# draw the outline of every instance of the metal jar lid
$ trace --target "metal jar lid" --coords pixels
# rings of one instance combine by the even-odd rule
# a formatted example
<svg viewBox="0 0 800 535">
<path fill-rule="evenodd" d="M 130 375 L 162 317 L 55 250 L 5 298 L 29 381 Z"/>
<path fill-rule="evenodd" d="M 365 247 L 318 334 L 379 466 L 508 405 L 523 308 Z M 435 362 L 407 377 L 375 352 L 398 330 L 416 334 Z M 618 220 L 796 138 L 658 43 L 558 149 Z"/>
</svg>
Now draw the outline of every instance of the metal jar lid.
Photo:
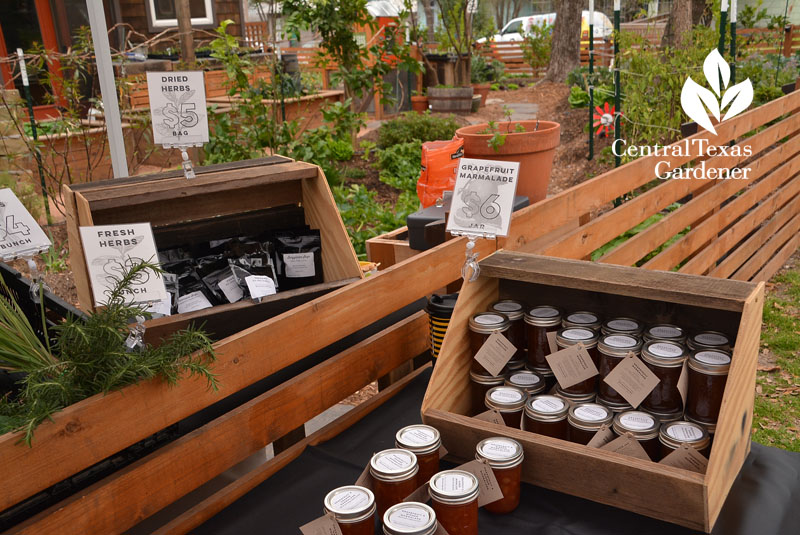
<svg viewBox="0 0 800 535">
<path fill-rule="evenodd" d="M 596 398 L 596 394 L 594 391 L 589 393 L 579 394 L 567 392 L 563 389 L 557 383 L 556 388 L 555 395 L 569 402 L 571 405 L 585 403 L 594 402 Z"/>
<path fill-rule="evenodd" d="M 716 422 L 703 422 L 690 417 L 690 416 L 686 415 L 686 420 L 690 422 L 694 423 L 704 428 L 710 435 L 714 435 L 716 430 Z"/>
<path fill-rule="evenodd" d="M 331 491 L 327 494 L 324 500 L 324 513 L 332 513 L 338 523 L 355 523 L 366 519 L 374 515 L 376 508 L 375 499 L 372 491 L 367 488 L 359 486 L 352 485 L 338 488 Z"/>
<path fill-rule="evenodd" d="M 438 451 L 441 445 L 441 438 L 438 430 L 430 426 L 422 424 L 416 424 L 407 426 L 399 430 L 396 434 L 396 440 L 395 444 L 397 448 L 404 449 L 419 455 L 424 454 L 429 454 Z"/>
<path fill-rule="evenodd" d="M 644 331 L 644 341 L 659 340 L 673 341 L 680 343 L 685 343 L 686 337 L 685 331 L 680 326 L 665 323 L 652 325 Z"/>
<path fill-rule="evenodd" d="M 515 412 L 523 409 L 527 398 L 525 391 L 512 386 L 498 386 L 490 389 L 485 396 L 485 404 L 487 408 L 497 410 L 500 412 Z"/>
<path fill-rule="evenodd" d="M 678 343 L 667 341 L 653 340 L 645 343 L 642 349 L 641 356 L 644 361 L 655 366 L 662 367 L 681 367 L 686 359 L 686 352 L 684 346 Z"/>
<path fill-rule="evenodd" d="M 621 436 L 626 433 L 630 433 L 638 440 L 647 440 L 657 437 L 659 433 L 659 421 L 653 416 L 644 412 L 634 410 L 616 414 L 613 421 L 613 429 L 616 434 Z"/>
<path fill-rule="evenodd" d="M 442 503 L 453 505 L 467 504 L 478 498 L 479 490 L 479 483 L 477 477 L 471 473 L 461 470 L 447 470 L 436 474 L 432 477 L 429 483 L 429 493 L 432 499 Z"/>
<path fill-rule="evenodd" d="M 615 414 L 632 410 L 633 408 L 629 403 L 625 402 L 619 402 L 609 401 L 602 398 L 598 395 L 596 399 L 596 402 L 610 409 Z"/>
<path fill-rule="evenodd" d="M 509 360 L 505 367 L 506 372 L 507 371 L 506 375 L 510 375 L 525 368 L 526 361 L 523 359 L 513 359 Z"/>
<path fill-rule="evenodd" d="M 481 312 L 473 315 L 468 322 L 470 331 L 482 334 L 491 334 L 497 332 L 506 332 L 509 328 L 512 322 L 504 314 L 496 312 Z"/>
<path fill-rule="evenodd" d="M 373 455 L 370 462 L 370 472 L 373 477 L 381 481 L 391 482 L 396 481 L 403 481 L 415 475 L 418 471 L 418 465 L 416 455 L 412 452 L 403 449 L 395 448 L 381 451 Z"/>
<path fill-rule="evenodd" d="M 666 412 L 659 411 L 647 409 L 643 410 L 657 418 L 662 425 L 668 423 L 682 420 L 684 414 L 683 409 L 678 409 L 674 411 Z"/>
<path fill-rule="evenodd" d="M 618 317 L 607 320 L 603 323 L 601 329 L 601 334 L 622 334 L 634 336 L 640 336 L 644 328 L 643 323 L 633 318 L 627 317 Z"/>
<path fill-rule="evenodd" d="M 605 355 L 624 358 L 630 351 L 637 355 L 641 352 L 642 342 L 636 337 L 624 334 L 607 334 L 601 336 L 598 342 L 598 351 Z"/>
<path fill-rule="evenodd" d="M 493 468 L 502 469 L 512 468 L 517 466 L 522 463 L 524 456 L 523 448 L 520 443 L 515 440 L 504 437 L 492 437 L 483 440 L 476 445 L 476 460 L 485 461 Z"/>
<path fill-rule="evenodd" d="M 557 422 L 565 419 L 570 405 L 561 397 L 546 394 L 533 397 L 525 404 L 525 415 L 532 420 L 546 422 Z"/>
<path fill-rule="evenodd" d="M 425 504 L 417 502 L 404 502 L 391 506 L 385 513 L 383 519 L 383 531 L 385 535 L 434 535 L 438 528 L 438 524 L 434 510 L 429 506 Z"/>
<path fill-rule="evenodd" d="M 562 317 L 561 311 L 556 307 L 548 305 L 538 305 L 530 309 L 525 313 L 524 318 L 525 323 L 540 327 L 548 327 L 562 324 L 561 323 Z"/>
<path fill-rule="evenodd" d="M 595 403 L 586 403 L 582 404 L 577 404 L 571 407 L 568 412 L 568 420 L 569 424 L 578 429 L 589 431 L 596 431 L 603 425 L 607 425 L 612 422 L 614 415 L 612 411 L 603 405 Z"/>
<path fill-rule="evenodd" d="M 687 347 L 691 350 L 713 349 L 726 350 L 730 350 L 731 346 L 731 342 L 730 338 L 727 334 L 717 331 L 706 331 L 702 332 L 699 332 L 688 338 L 687 343 Z"/>
<path fill-rule="evenodd" d="M 505 379 L 503 375 L 493 376 L 476 372 L 474 371 L 470 371 L 470 377 L 472 382 L 483 385 L 492 386 L 498 386 L 503 384 Z"/>
<path fill-rule="evenodd" d="M 554 377 L 554 374 L 551 368 L 543 368 L 531 367 L 526 365 L 526 369 L 534 372 L 540 375 L 545 379 Z"/>
<path fill-rule="evenodd" d="M 708 375 L 727 375 L 730 369 L 731 355 L 727 351 L 719 350 L 699 350 L 693 352 L 688 359 L 688 367 L 694 371 Z"/>
<path fill-rule="evenodd" d="M 508 317 L 512 322 L 523 318 L 526 306 L 523 302 L 511 299 L 504 299 L 506 300 L 501 300 L 494 303 L 490 306 L 490 311 L 501 313 Z"/>
<path fill-rule="evenodd" d="M 556 335 L 556 342 L 559 347 L 564 348 L 580 343 L 581 343 L 588 349 L 596 346 L 599 336 L 596 332 L 590 329 L 584 328 L 567 327 L 559 330 Z"/>
<path fill-rule="evenodd" d="M 601 319 L 599 315 L 590 311 L 577 311 L 569 314 L 562 319 L 562 326 L 566 328 L 573 327 L 580 327 L 595 330 L 599 330 L 601 325 Z"/>
<path fill-rule="evenodd" d="M 505 381 L 506 385 L 518 388 L 526 392 L 529 396 L 537 394 L 541 392 L 547 387 L 543 376 L 536 372 L 525 370 L 521 370 L 513 372 Z"/>
<path fill-rule="evenodd" d="M 698 450 L 706 448 L 710 442 L 710 437 L 708 431 L 698 424 L 686 421 L 676 421 L 662 424 L 659 435 L 659 441 L 670 448 L 676 449 L 682 444 L 687 444 Z"/>
</svg>

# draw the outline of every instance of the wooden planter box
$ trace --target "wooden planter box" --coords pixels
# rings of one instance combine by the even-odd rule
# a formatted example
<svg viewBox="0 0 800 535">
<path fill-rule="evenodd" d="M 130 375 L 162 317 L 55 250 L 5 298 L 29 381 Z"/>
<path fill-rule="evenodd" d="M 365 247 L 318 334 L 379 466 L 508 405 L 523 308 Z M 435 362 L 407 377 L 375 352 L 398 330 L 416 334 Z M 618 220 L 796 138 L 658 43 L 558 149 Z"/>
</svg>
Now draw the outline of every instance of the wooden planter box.
<svg viewBox="0 0 800 535">
<path fill-rule="evenodd" d="M 466 283 L 462 289 L 422 407 L 423 420 L 438 429 L 449 452 L 459 458 L 474 458 L 475 444 L 488 436 L 503 435 L 519 440 L 524 446 L 523 480 L 533 484 L 707 532 L 711 530 L 731 486 L 749 452 L 757 358 L 763 300 L 763 284 L 742 282 L 544 257 L 528 254 L 499 251 L 481 262 L 481 277 L 474 283 Z M 496 299 L 512 297 L 535 303 L 554 304 L 568 310 L 588 310 L 637 317 L 650 322 L 670 321 L 694 330 L 712 329 L 736 334 L 735 349 L 707 472 L 703 475 L 494 424 L 469 417 L 471 360 L 467 324 L 470 314 L 485 310 Z"/>
<path fill-rule="evenodd" d="M 89 276 L 85 265 L 78 227 L 84 226 L 144 222 L 151 222 L 158 249 L 165 249 L 185 244 L 260 232 L 272 228 L 285 228 L 305 223 L 321 232 L 324 283 L 282 292 L 263 298 L 259 304 L 246 300 L 183 314 L 177 314 L 152 320 L 147 323 L 146 339 L 154 341 L 192 323 L 204 324 L 207 331 L 217 338 L 230 335 L 360 278 L 361 270 L 323 173 L 317 166 L 277 156 L 268 158 L 197 168 L 197 178 L 186 181 L 181 171 L 109 181 L 64 188 L 71 262 L 81 307 L 87 311 L 94 308 Z"/>
</svg>

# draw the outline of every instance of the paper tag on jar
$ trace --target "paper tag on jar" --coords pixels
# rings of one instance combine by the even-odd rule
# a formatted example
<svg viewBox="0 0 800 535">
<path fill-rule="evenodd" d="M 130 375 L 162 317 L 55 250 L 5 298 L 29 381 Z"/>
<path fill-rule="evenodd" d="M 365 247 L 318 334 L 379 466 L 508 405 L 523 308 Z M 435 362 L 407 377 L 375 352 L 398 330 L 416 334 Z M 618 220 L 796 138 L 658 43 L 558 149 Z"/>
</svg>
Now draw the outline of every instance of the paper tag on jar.
<svg viewBox="0 0 800 535">
<path fill-rule="evenodd" d="M 686 408 L 686 402 L 688 391 L 688 378 L 687 361 L 684 361 L 681 373 L 678 381 L 677 388 L 681 397 L 682 403 L 682 407 Z"/>
<path fill-rule="evenodd" d="M 373 491 L 373 480 L 370 471 L 370 465 L 369 462 L 360 475 L 354 485 L 367 488 Z"/>
<path fill-rule="evenodd" d="M 492 376 L 497 376 L 516 352 L 517 348 L 510 343 L 507 338 L 500 333 L 495 332 L 489 336 L 485 343 L 481 347 L 474 357 Z"/>
<path fill-rule="evenodd" d="M 414 502 L 425 503 L 430 499 L 429 490 L 429 484 L 430 483 L 426 482 L 409 495 L 402 500 L 404 502 Z"/>
<path fill-rule="evenodd" d="M 626 434 L 615 439 L 600 448 L 602 450 L 610 451 L 637 458 L 644 460 L 651 460 L 649 456 L 639 442 L 629 434 Z"/>
<path fill-rule="evenodd" d="M 492 409 L 479 414 L 473 417 L 480 420 L 485 421 L 499 425 L 506 425 L 499 411 Z"/>
<path fill-rule="evenodd" d="M 504 497 L 493 471 L 489 465 L 476 460 L 474 460 L 457 467 L 457 469 L 466 471 L 473 474 L 478 480 L 479 484 L 478 506 L 481 507 L 501 499 Z"/>
<path fill-rule="evenodd" d="M 325 515 L 314 520 L 304 525 L 299 528 L 303 535 L 342 535 L 341 529 L 336 521 L 331 516 Z"/>
<path fill-rule="evenodd" d="M 660 382 L 659 378 L 634 354 L 629 353 L 627 357 L 614 368 L 603 380 L 624 398 L 635 410 L 641 403 Z"/>
<path fill-rule="evenodd" d="M 568 388 L 592 377 L 599 373 L 591 357 L 582 344 L 576 344 L 569 347 L 551 354 L 545 357 L 557 380 L 562 389 Z"/>
<path fill-rule="evenodd" d="M 551 332 L 547 332 L 546 335 L 550 351 L 550 353 L 554 353 L 560 350 L 559 349 L 556 341 L 557 331 L 553 331 Z"/>
<path fill-rule="evenodd" d="M 609 443 L 615 439 L 616 435 L 613 430 L 610 426 L 604 424 L 600 428 L 595 434 L 592 438 L 586 445 L 593 448 L 600 448 Z"/>
<path fill-rule="evenodd" d="M 659 464 L 675 467 L 704 474 L 708 465 L 709 460 L 705 457 L 694 448 L 685 444 L 681 444 L 681 446 L 661 460 Z"/>
</svg>

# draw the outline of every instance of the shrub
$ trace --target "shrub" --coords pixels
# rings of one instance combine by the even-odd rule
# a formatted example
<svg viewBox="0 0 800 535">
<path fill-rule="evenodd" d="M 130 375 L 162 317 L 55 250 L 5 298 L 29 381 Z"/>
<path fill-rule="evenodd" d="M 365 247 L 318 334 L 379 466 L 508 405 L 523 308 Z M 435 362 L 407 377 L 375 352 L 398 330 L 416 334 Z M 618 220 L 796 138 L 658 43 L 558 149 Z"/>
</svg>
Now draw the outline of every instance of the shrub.
<svg viewBox="0 0 800 535">
<path fill-rule="evenodd" d="M 442 117 L 436 117 L 427 111 L 422 114 L 412 112 L 404 114 L 399 118 L 385 122 L 378 130 L 378 148 L 386 148 L 402 143 L 406 143 L 416 140 L 423 142 L 441 140 L 448 140 L 452 138 L 459 127 L 454 116 Z"/>
<path fill-rule="evenodd" d="M 525 36 L 521 44 L 524 60 L 536 71 L 541 68 L 545 67 L 549 64 L 551 51 L 552 39 L 552 26 L 532 24 L 529 31 Z"/>
<path fill-rule="evenodd" d="M 410 142 L 397 144 L 380 151 L 378 155 L 378 164 L 380 171 L 380 181 L 398 189 L 412 193 L 416 193 L 416 184 L 421 172 L 421 141 L 416 140 Z"/>
<path fill-rule="evenodd" d="M 520 86 L 518 84 L 514 83 L 510 83 L 508 84 L 507 85 L 507 89 L 510 90 L 515 90 L 519 89 Z"/>
<path fill-rule="evenodd" d="M 484 56 L 477 54 L 473 54 L 471 62 L 471 82 L 476 84 L 490 82 L 496 82 L 503 76 L 505 67 L 503 63 L 495 59 L 488 62 Z"/>
</svg>

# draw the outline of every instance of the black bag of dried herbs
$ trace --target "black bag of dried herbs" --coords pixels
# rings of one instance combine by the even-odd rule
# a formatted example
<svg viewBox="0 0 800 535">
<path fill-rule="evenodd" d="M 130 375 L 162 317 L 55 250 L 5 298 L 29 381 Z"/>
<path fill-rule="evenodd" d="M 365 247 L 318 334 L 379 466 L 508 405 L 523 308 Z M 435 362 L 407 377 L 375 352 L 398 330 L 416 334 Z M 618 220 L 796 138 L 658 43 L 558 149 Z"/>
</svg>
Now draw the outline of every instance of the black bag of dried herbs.
<svg viewBox="0 0 800 535">
<path fill-rule="evenodd" d="M 272 239 L 276 254 L 278 273 L 278 280 L 281 291 L 322 283 L 324 281 L 321 252 L 322 246 L 321 241 L 320 230 L 304 230 L 282 231 L 273 234 Z"/>
</svg>

